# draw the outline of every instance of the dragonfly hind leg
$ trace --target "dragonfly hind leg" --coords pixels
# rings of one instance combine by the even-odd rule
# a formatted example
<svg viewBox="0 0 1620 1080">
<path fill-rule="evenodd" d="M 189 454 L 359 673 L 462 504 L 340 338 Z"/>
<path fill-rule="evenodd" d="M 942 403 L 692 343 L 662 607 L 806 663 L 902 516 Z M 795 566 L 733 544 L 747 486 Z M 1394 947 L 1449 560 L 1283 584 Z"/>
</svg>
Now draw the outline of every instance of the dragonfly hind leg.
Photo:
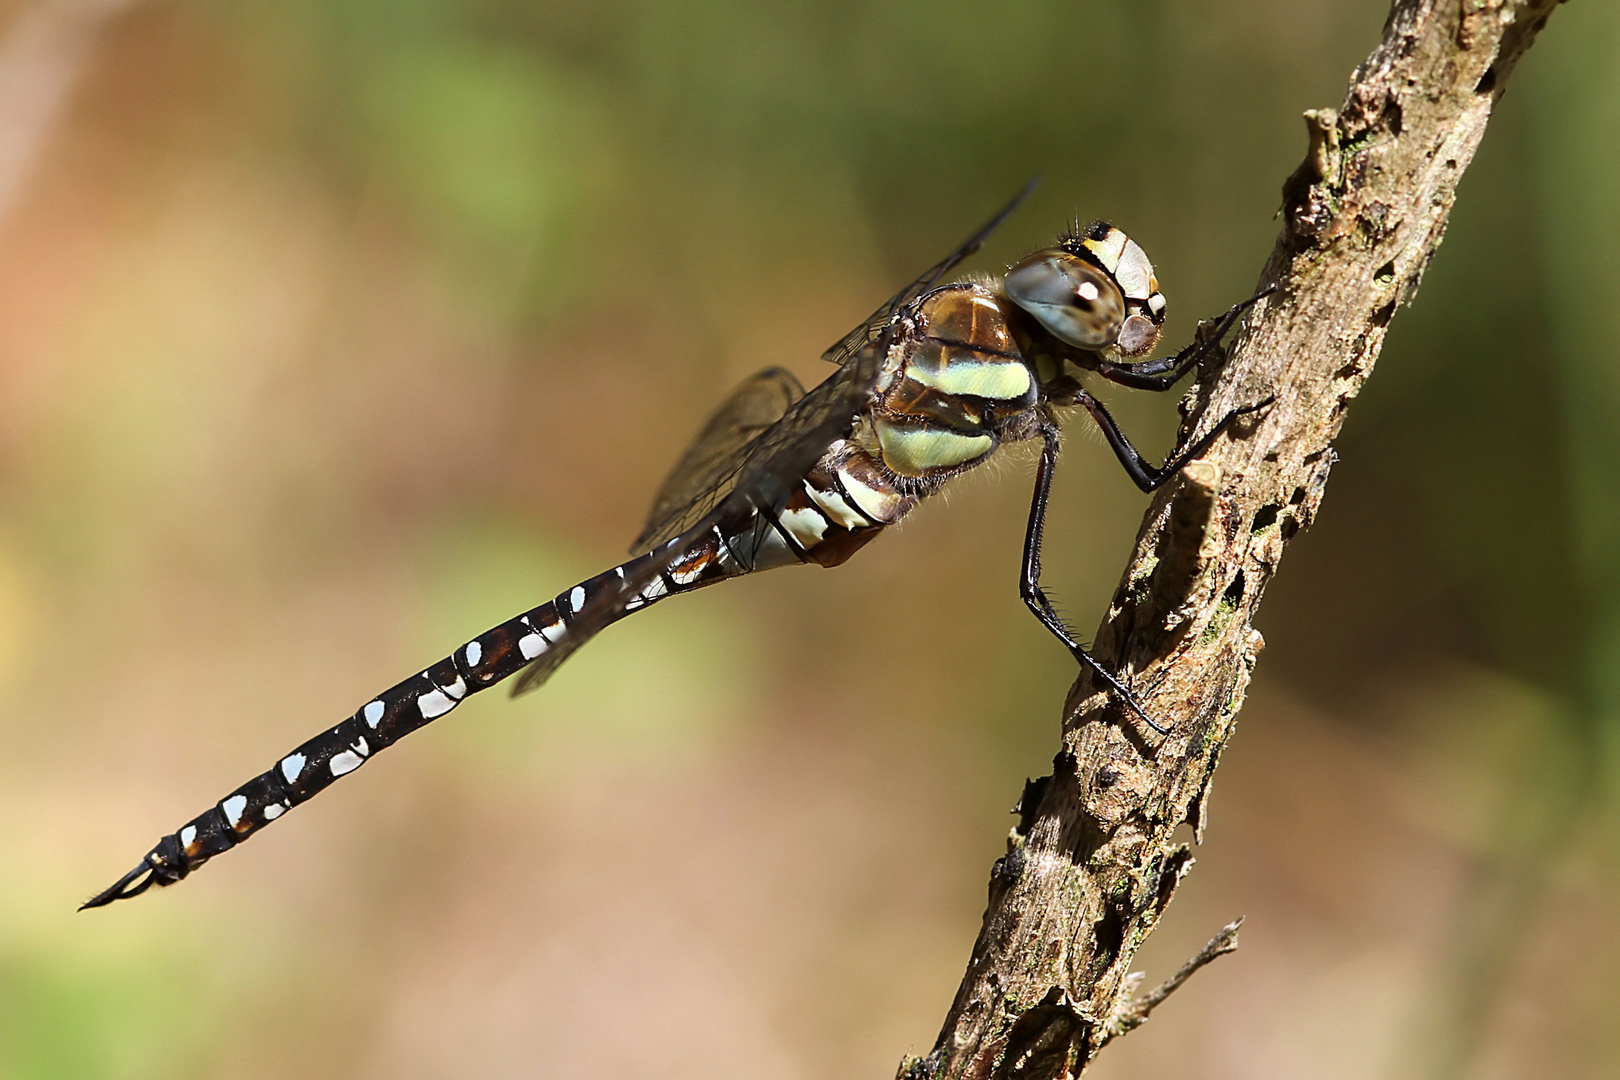
<svg viewBox="0 0 1620 1080">
<path fill-rule="evenodd" d="M 1046 509 L 1059 447 L 1059 436 L 1055 425 L 1048 422 L 1041 427 L 1042 447 L 1025 539 L 1020 586 L 1020 593 L 1026 604 L 1044 626 L 1066 646 L 1079 663 L 1091 670 L 1109 686 L 1132 711 L 1157 733 L 1166 736 L 1170 732 L 1152 717 L 1123 683 L 1108 667 L 1091 655 L 1075 637 L 1057 613 L 1040 585 L 1041 557 Z"/>
</svg>

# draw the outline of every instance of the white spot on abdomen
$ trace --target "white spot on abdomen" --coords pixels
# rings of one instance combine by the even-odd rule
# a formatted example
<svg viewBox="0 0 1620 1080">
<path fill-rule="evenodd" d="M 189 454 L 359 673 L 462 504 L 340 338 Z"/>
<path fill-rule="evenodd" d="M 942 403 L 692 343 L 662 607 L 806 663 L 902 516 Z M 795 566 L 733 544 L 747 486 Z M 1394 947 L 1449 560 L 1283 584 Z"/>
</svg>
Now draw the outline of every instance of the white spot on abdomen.
<svg viewBox="0 0 1620 1080">
<path fill-rule="evenodd" d="M 477 666 L 481 660 L 482 652 L 481 645 L 477 640 L 467 643 L 464 649 L 464 654 L 466 661 L 469 666 Z"/>
<path fill-rule="evenodd" d="M 863 482 L 846 469 L 840 469 L 839 480 L 856 508 L 873 521 L 890 524 L 899 517 L 901 498 L 895 491 L 877 489 Z"/>
<path fill-rule="evenodd" d="M 807 494 L 833 524 L 852 530 L 866 526 L 871 523 L 851 506 L 836 491 L 822 491 L 807 481 L 803 485 Z"/>
<path fill-rule="evenodd" d="M 273 803 L 266 806 L 263 811 L 263 815 L 266 821 L 276 820 L 287 808 L 278 803 Z"/>
<path fill-rule="evenodd" d="M 363 760 L 360 755 L 352 751 L 344 751 L 331 758 L 329 762 L 330 771 L 334 777 L 341 776 L 353 771 L 359 767 Z"/>
<path fill-rule="evenodd" d="M 578 613 L 582 608 L 585 602 L 586 594 L 583 585 L 574 588 L 569 595 L 569 605 L 572 611 Z"/>
<path fill-rule="evenodd" d="M 452 710 L 457 702 L 440 690 L 435 689 L 420 696 L 417 700 L 417 706 L 424 719 L 431 720 L 443 715 Z"/>
<path fill-rule="evenodd" d="M 307 762 L 304 755 L 295 753 L 282 760 L 280 767 L 284 777 L 289 783 L 297 780 Z"/>
<path fill-rule="evenodd" d="M 234 828 L 239 822 L 247 804 L 246 796 L 234 795 L 221 802 L 220 807 L 229 825 Z"/>
<path fill-rule="evenodd" d="M 385 712 L 385 704 L 379 700 L 373 700 L 366 705 L 363 710 L 363 716 L 368 725 L 374 729 L 378 726 Z"/>
<path fill-rule="evenodd" d="M 544 638 L 539 633 L 531 633 L 521 638 L 518 643 L 521 654 L 525 660 L 533 660 L 546 650 L 547 644 Z"/>
<path fill-rule="evenodd" d="M 807 508 L 795 510 L 785 510 L 778 515 L 778 521 L 801 547 L 808 549 L 821 542 L 829 522 L 818 509 Z"/>
<path fill-rule="evenodd" d="M 188 825 L 181 830 L 178 837 L 180 843 L 183 848 L 189 849 L 195 841 L 197 833 L 196 827 Z"/>
</svg>

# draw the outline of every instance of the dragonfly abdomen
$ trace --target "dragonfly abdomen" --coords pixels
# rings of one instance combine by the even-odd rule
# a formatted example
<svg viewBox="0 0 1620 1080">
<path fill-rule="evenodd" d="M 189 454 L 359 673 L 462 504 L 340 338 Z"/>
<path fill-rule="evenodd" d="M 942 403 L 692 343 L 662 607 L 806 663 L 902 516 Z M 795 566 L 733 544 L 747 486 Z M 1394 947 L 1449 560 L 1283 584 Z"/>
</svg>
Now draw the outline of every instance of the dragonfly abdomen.
<svg viewBox="0 0 1620 1080">
<path fill-rule="evenodd" d="M 374 697 L 342 723 L 312 738 L 173 833 L 163 837 L 134 870 L 83 906 L 96 907 L 180 880 L 214 856 L 232 848 L 413 731 L 450 713 L 466 698 L 536 664 L 550 660 L 553 667 L 602 627 L 671 593 L 689 590 L 733 574 L 720 559 L 710 562 L 694 550 L 695 557 L 678 560 L 626 603 L 621 590 L 628 573 L 644 571 L 653 553 L 580 583 L 554 599 L 473 638 L 447 657 Z M 611 614 L 585 633 L 575 629 L 575 621 L 595 605 L 612 605 Z"/>
<path fill-rule="evenodd" d="M 211 858 L 235 846 L 411 732 L 451 712 L 465 698 L 514 674 L 563 638 L 567 631 L 555 600 L 496 627 L 469 642 L 444 659 L 373 698 L 348 719 L 309 740 L 175 832 L 163 837 L 134 870 L 83 906 L 94 907 L 138 894 L 153 884 L 167 885 L 182 879 Z"/>
<path fill-rule="evenodd" d="M 527 669 L 526 688 L 537 685 L 576 649 L 611 623 L 662 599 L 757 570 L 803 561 L 835 565 L 879 530 L 878 520 L 861 517 L 855 529 L 835 525 L 809 491 L 818 490 L 828 506 L 842 505 L 845 521 L 856 513 L 836 486 L 812 490 L 810 480 L 781 513 L 755 510 L 692 537 L 684 537 L 576 585 L 558 597 L 473 638 L 445 658 L 369 700 L 349 718 L 300 745 L 269 768 L 160 841 L 134 870 L 83 906 L 95 907 L 182 879 L 216 855 L 234 847 L 415 730 L 450 713 L 468 697 Z M 903 512 L 899 497 L 864 485 L 879 480 L 856 464 L 844 473 L 863 493 L 851 501 L 881 513 Z"/>
</svg>

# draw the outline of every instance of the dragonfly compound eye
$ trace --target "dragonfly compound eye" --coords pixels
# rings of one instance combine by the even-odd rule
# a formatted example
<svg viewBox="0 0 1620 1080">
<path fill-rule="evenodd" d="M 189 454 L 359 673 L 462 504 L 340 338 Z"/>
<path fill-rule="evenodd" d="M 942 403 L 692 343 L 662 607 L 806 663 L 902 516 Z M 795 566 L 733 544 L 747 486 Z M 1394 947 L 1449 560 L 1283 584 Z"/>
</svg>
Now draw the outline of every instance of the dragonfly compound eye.
<svg viewBox="0 0 1620 1080">
<path fill-rule="evenodd" d="M 1112 278 L 1101 269 L 1061 249 L 1053 248 L 1034 253 L 1015 265 L 1004 278 L 1007 296 L 1060 340 L 1079 348 L 1095 350 L 1115 346 L 1127 316 L 1125 298 Z"/>
</svg>

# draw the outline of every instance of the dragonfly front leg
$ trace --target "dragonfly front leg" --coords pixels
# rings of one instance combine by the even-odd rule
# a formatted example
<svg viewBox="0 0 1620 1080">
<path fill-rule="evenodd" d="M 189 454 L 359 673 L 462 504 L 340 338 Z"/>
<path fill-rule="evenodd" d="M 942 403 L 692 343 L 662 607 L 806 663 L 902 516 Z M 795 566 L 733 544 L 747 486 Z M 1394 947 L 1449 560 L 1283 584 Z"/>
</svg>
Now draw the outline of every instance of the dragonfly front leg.
<svg viewBox="0 0 1620 1080">
<path fill-rule="evenodd" d="M 1020 593 L 1026 604 L 1045 627 L 1064 644 L 1082 665 L 1089 668 L 1156 732 L 1163 735 L 1170 733 L 1149 715 L 1126 686 L 1076 639 L 1056 612 L 1040 585 L 1041 559 L 1045 518 L 1051 483 L 1059 450 L 1059 431 L 1048 418 L 1041 426 L 1042 449 L 1024 544 Z"/>
<path fill-rule="evenodd" d="M 1173 356 L 1134 363 L 1116 363 L 1100 360 L 1084 365 L 1112 382 L 1132 388 L 1160 392 L 1168 390 L 1216 349 L 1244 311 L 1275 291 L 1277 287 L 1272 286 L 1235 305 L 1217 319 L 1203 340 L 1196 341 Z"/>
</svg>

